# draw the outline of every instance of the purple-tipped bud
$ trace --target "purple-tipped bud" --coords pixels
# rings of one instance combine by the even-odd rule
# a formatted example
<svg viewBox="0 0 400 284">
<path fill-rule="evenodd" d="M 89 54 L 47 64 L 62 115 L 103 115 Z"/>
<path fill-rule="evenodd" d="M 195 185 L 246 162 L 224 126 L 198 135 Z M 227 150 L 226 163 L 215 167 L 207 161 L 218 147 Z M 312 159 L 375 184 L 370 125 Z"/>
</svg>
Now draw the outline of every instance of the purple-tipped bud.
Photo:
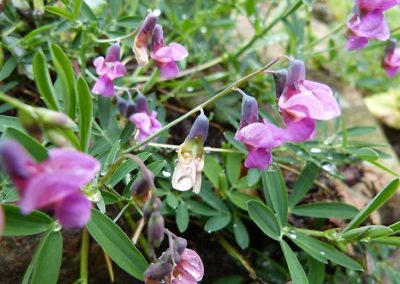
<svg viewBox="0 0 400 284">
<path fill-rule="evenodd" d="M 209 126 L 209 121 L 202 109 L 201 112 L 194 122 L 192 127 L 186 139 L 193 139 L 198 136 L 202 138 L 203 143 L 205 142 L 207 137 Z"/>
<path fill-rule="evenodd" d="M 124 99 L 123 98 L 118 96 L 117 99 L 117 104 L 119 112 L 121 116 L 125 117 L 127 116 L 127 112 L 128 102 Z"/>
<path fill-rule="evenodd" d="M 172 262 L 172 257 L 171 248 L 168 248 L 161 256 L 159 259 L 160 259 L 160 261 L 168 262 Z M 181 258 L 179 253 L 174 249 L 174 254 L 173 259 L 175 264 L 178 264 L 180 262 Z"/>
<path fill-rule="evenodd" d="M 179 237 L 176 237 L 174 241 L 174 246 L 178 254 L 181 255 L 186 248 L 187 246 L 187 240 L 183 238 Z"/>
<path fill-rule="evenodd" d="M 295 59 L 291 59 L 290 62 L 288 69 L 287 80 L 287 84 L 290 88 L 297 89 L 297 87 L 305 78 L 305 65 L 303 61 Z"/>
<path fill-rule="evenodd" d="M 169 262 L 157 262 L 159 263 L 154 263 L 150 264 L 149 268 L 145 271 L 145 276 L 150 278 L 158 280 L 168 275 L 172 272 L 172 264 Z"/>
<path fill-rule="evenodd" d="M 115 62 L 120 60 L 120 47 L 118 43 L 114 43 L 109 47 L 105 58 L 105 62 Z"/>
<path fill-rule="evenodd" d="M 159 247 L 164 238 L 164 219 L 160 212 L 158 211 L 152 213 L 149 219 L 147 232 L 148 240 L 151 246 L 155 247 Z"/>
<path fill-rule="evenodd" d="M 126 117 L 130 118 L 133 114 L 137 112 L 137 107 L 135 103 L 131 102 L 129 102 L 127 106 L 126 113 Z"/>
<path fill-rule="evenodd" d="M 155 25 L 156 25 L 157 17 L 153 12 L 149 12 L 146 17 L 141 26 L 135 38 L 132 50 L 133 50 L 134 53 L 137 61 L 140 66 L 144 66 L 148 64 L 148 62 L 147 45 L 152 35 Z"/>
<path fill-rule="evenodd" d="M 133 198 L 138 204 L 143 205 L 151 196 L 151 189 L 153 185 L 153 181 L 150 181 L 143 175 L 137 179 L 136 180 L 133 184 L 131 188 L 132 196 Z M 148 171 L 147 175 L 149 175 L 154 181 L 154 177 L 153 173 L 147 170 Z"/>
<path fill-rule="evenodd" d="M 28 155 L 26 151 L 22 146 L 15 142 L 11 140 L 4 140 L 0 142 L 0 160 L 2 169 L 9 175 L 14 183 L 18 189 L 23 189 L 26 182 L 30 177 L 30 174 L 28 166 L 35 164 L 34 160 Z"/>
<path fill-rule="evenodd" d="M 163 30 L 161 25 L 157 24 L 154 29 L 153 33 L 152 42 L 152 50 L 153 52 L 158 50 L 159 49 L 164 46 L 164 41 Z"/>
<path fill-rule="evenodd" d="M 59 127 L 65 129 L 71 129 L 77 127 L 76 125 L 66 114 L 59 112 L 43 108 L 37 108 L 36 107 L 35 112 L 38 116 L 41 123 L 46 127 L 46 126 L 55 127 Z"/>
<path fill-rule="evenodd" d="M 241 113 L 241 117 L 240 128 L 244 127 L 250 124 L 258 121 L 258 105 L 257 101 L 254 97 L 247 95 L 243 94 L 242 103 Z"/>
<path fill-rule="evenodd" d="M 385 55 L 392 55 L 394 52 L 396 48 L 397 42 L 397 40 L 392 38 L 387 41 L 387 44 L 385 50 Z"/>
<path fill-rule="evenodd" d="M 161 208 L 161 200 L 158 198 L 152 198 L 147 201 L 143 207 L 143 215 L 147 220 L 153 212 L 159 212 Z"/>
<path fill-rule="evenodd" d="M 148 113 L 148 106 L 146 98 L 143 94 L 139 92 L 136 101 L 136 111 L 139 112 L 143 112 Z"/>
<path fill-rule="evenodd" d="M 282 94 L 286 85 L 287 78 L 288 74 L 288 72 L 286 69 L 282 69 L 274 72 L 273 75 L 275 84 L 276 98 L 279 99 L 279 98 Z"/>
</svg>

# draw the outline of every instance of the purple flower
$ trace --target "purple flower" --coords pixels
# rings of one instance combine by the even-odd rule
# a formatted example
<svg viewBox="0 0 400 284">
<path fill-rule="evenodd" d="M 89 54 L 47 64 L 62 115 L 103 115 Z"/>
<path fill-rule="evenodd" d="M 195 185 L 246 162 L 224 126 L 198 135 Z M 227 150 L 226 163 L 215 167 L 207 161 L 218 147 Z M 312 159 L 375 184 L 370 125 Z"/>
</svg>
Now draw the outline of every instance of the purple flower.
<svg viewBox="0 0 400 284">
<path fill-rule="evenodd" d="M 356 0 L 356 12 L 347 24 L 349 31 L 347 44 L 347 48 L 349 51 L 363 48 L 367 45 L 369 40 L 372 39 L 383 41 L 388 39 L 390 35 L 390 31 L 384 16 L 383 12 L 400 3 L 400 0 L 379 0 L 375 1 L 367 0 Z"/>
<path fill-rule="evenodd" d="M 96 72 L 99 76 L 99 77 L 92 89 L 93 93 L 107 97 L 111 97 L 115 95 L 114 88 L 113 80 L 120 77 L 124 76 L 126 72 L 126 68 L 120 61 L 120 48 L 118 43 L 111 45 L 109 49 L 105 58 L 100 56 L 95 59 L 93 63 L 96 68 Z"/>
<path fill-rule="evenodd" d="M 154 29 L 152 43 L 152 47 L 151 56 L 157 66 L 159 67 L 162 78 L 168 79 L 176 77 L 179 73 L 179 68 L 176 62 L 182 60 L 188 56 L 188 53 L 185 47 L 177 43 L 173 42 L 167 45 L 164 45 L 164 41 L 163 30 L 160 25 L 156 25 Z"/>
<path fill-rule="evenodd" d="M 341 112 L 337 102 L 333 96 L 333 91 L 326 85 L 311 81 L 305 80 L 305 69 L 304 62 L 297 60 L 292 60 L 288 70 L 287 78 L 284 90 L 278 101 L 279 109 L 282 113 L 285 124 L 289 125 L 290 123 L 297 122 L 305 118 L 316 120 L 328 120 L 339 116 Z"/>
<path fill-rule="evenodd" d="M 100 169 L 100 163 L 95 159 L 88 155 L 74 150 L 66 149 L 53 149 L 49 151 L 49 158 L 39 163 L 33 160 L 20 145 L 12 141 L 3 141 L 0 150 L 0 155 L 4 168 L 9 174 L 19 193 L 20 197 L 19 203 L 23 214 L 28 214 L 37 209 L 49 209 L 54 210 L 56 216 L 59 220 L 61 225 L 67 228 L 76 227 L 83 227 L 90 219 L 91 204 L 87 197 L 82 193 L 81 189 L 92 180 Z"/>
<path fill-rule="evenodd" d="M 181 258 L 180 262 L 176 265 L 171 273 L 170 277 L 171 279 L 170 284 L 196 284 L 203 279 L 204 271 L 204 267 L 201 259 L 199 255 L 193 250 L 186 248 L 180 256 Z"/>
<path fill-rule="evenodd" d="M 137 112 L 131 115 L 129 119 L 136 126 L 137 130 L 136 139 L 139 143 L 163 127 L 157 119 L 157 112 L 155 111 L 150 112 L 147 105 L 146 98 L 141 94 L 139 94 L 137 100 L 136 104 L 136 108 Z"/>
<path fill-rule="evenodd" d="M 244 164 L 248 168 L 253 168 L 266 169 L 272 162 L 272 148 L 282 145 L 285 141 L 285 132 L 280 128 L 270 123 L 266 120 L 263 122 L 258 122 L 258 106 L 257 101 L 253 97 L 243 94 L 241 118 L 240 126 L 235 135 L 235 139 L 241 142 L 245 145 L 249 152 Z"/>
<path fill-rule="evenodd" d="M 135 55 L 138 65 L 142 66 L 146 66 L 149 61 L 148 59 L 147 46 L 151 38 L 155 26 L 157 21 L 157 17 L 154 13 L 150 11 L 147 15 L 142 24 L 135 38 L 134 43 L 132 49 Z"/>
<path fill-rule="evenodd" d="M 385 70 L 388 77 L 394 77 L 400 70 L 400 48 L 396 48 L 396 41 L 394 40 L 390 40 L 385 50 L 385 55 L 382 61 L 382 66 Z"/>
</svg>

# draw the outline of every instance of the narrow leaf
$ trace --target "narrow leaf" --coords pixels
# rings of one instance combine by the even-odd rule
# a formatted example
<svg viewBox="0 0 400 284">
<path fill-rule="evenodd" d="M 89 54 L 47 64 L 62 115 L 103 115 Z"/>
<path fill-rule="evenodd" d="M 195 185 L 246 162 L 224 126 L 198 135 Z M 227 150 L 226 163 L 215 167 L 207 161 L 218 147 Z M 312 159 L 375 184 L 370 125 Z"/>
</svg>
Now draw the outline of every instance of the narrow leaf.
<svg viewBox="0 0 400 284">
<path fill-rule="evenodd" d="M 249 216 L 266 235 L 275 240 L 279 240 L 281 235 L 281 230 L 278 221 L 273 213 L 270 208 L 257 201 L 249 201 L 248 204 L 248 208 Z"/>
<path fill-rule="evenodd" d="M 288 266 L 292 281 L 293 284 L 307 284 L 309 283 L 306 275 L 302 266 L 294 253 L 287 243 L 283 240 L 281 240 L 280 243 L 284 256 Z"/>
<path fill-rule="evenodd" d="M 238 217 L 234 217 L 233 222 L 233 229 L 235 238 L 237 243 L 240 247 L 242 249 L 246 249 L 249 245 L 249 235 L 247 229 L 243 223 Z"/>
<path fill-rule="evenodd" d="M 329 202 L 327 203 L 315 203 L 300 205 L 292 209 L 291 213 L 301 216 L 313 217 L 318 218 L 335 218 L 350 219 L 354 217 L 359 211 L 354 207 L 346 204 L 335 202 Z"/>
<path fill-rule="evenodd" d="M 93 109 L 92 98 L 90 90 L 86 82 L 83 77 L 79 77 L 77 83 L 77 88 L 76 86 L 78 96 L 79 110 L 79 119 L 80 141 L 81 148 L 84 152 L 88 152 L 90 139 L 91 135 L 91 122 L 93 114 Z"/>
<path fill-rule="evenodd" d="M 231 220 L 231 216 L 229 215 L 216 215 L 218 216 L 214 216 L 208 219 L 206 223 L 205 222 L 204 230 L 210 233 L 213 232 L 220 230 L 224 228 L 229 224 Z"/>
<path fill-rule="evenodd" d="M 186 204 L 181 204 L 178 208 L 176 214 L 176 223 L 179 230 L 182 233 L 186 231 L 188 227 L 189 223 L 189 213 Z"/>
<path fill-rule="evenodd" d="M 292 207 L 295 205 L 304 198 L 307 193 L 311 187 L 314 181 L 319 173 L 319 168 L 315 163 L 311 162 L 309 162 L 304 168 L 296 182 L 295 187 L 294 185 L 293 191 L 289 199 L 289 206 Z"/>
</svg>

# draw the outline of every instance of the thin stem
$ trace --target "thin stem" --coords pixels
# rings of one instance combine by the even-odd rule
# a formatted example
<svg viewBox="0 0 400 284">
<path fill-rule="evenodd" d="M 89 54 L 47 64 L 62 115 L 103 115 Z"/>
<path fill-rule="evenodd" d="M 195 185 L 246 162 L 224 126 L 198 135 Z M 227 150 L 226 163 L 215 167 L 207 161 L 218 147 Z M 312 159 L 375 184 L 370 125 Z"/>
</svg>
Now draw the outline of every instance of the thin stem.
<svg viewBox="0 0 400 284">
<path fill-rule="evenodd" d="M 144 227 L 145 223 L 143 216 L 139 221 L 139 224 L 138 224 L 134 234 L 132 238 L 132 243 L 136 245 L 137 242 Z"/>
<path fill-rule="evenodd" d="M 232 92 L 234 88 L 248 81 L 252 78 L 262 73 L 269 68 L 279 61 L 283 56 L 279 56 L 274 59 L 269 63 L 263 67 L 256 71 L 237 81 L 214 96 L 209 99 L 178 118 L 171 122 L 166 125 L 158 131 L 154 133 L 138 144 L 125 150 L 124 153 L 128 153 L 135 150 L 148 143 L 154 138 L 163 132 L 174 126 L 202 109 L 206 106 L 227 95 Z"/>
<path fill-rule="evenodd" d="M 1 100 L 15 107 L 15 108 L 23 110 L 29 112 L 33 112 L 33 108 L 31 106 L 27 105 L 12 97 L 0 92 L 0 100 Z"/>
<path fill-rule="evenodd" d="M 204 147 L 204 151 L 207 152 L 212 152 L 231 153 L 241 153 L 240 151 L 231 149 L 216 148 L 210 147 Z M 157 148 L 176 149 L 180 148 L 179 147 L 179 145 L 165 144 L 159 143 L 155 143 L 151 142 L 150 144 L 149 142 L 149 146 Z"/>
<path fill-rule="evenodd" d="M 118 215 L 114 218 L 113 222 L 116 223 L 127 209 L 128 209 L 131 204 L 129 201 L 121 210 Z"/>
<path fill-rule="evenodd" d="M 323 231 L 319 231 L 307 229 L 299 228 L 295 228 L 295 231 L 311 236 L 326 237 L 325 233 Z"/>
<path fill-rule="evenodd" d="M 109 274 L 111 283 L 114 283 L 115 278 L 114 275 L 113 265 L 111 260 L 110 259 L 110 258 L 104 250 L 103 251 L 104 256 L 106 263 L 106 264 Z"/>
<path fill-rule="evenodd" d="M 303 49 L 308 49 L 315 46 L 324 41 L 332 36 L 337 34 L 338 30 L 339 31 L 346 26 L 345 23 L 347 20 L 346 21 L 341 23 L 336 27 L 333 29 L 328 33 L 322 37 L 305 46 Z"/>
<path fill-rule="evenodd" d="M 80 283 L 85 284 L 89 283 L 88 282 L 88 264 L 89 244 L 89 236 L 88 232 L 86 228 L 85 227 L 82 231 L 81 247 L 80 262 Z"/>
<path fill-rule="evenodd" d="M 99 43 L 103 43 L 118 42 L 124 39 L 126 39 L 132 36 L 136 35 L 136 34 L 138 30 L 137 29 L 123 36 L 118 37 L 114 38 L 106 39 L 93 39 L 93 41 Z"/>
</svg>

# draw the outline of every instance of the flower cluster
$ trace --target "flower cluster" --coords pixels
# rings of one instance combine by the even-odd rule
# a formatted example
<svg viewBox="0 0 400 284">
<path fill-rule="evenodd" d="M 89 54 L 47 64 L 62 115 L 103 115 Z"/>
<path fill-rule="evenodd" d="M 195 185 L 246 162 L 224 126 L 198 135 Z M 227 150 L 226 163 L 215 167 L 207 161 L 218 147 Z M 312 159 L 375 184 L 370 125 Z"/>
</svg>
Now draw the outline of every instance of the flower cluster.
<svg viewBox="0 0 400 284">
<path fill-rule="evenodd" d="M 84 227 L 89 220 L 91 213 L 91 203 L 82 191 L 83 187 L 92 181 L 100 169 L 100 163 L 95 159 L 88 155 L 74 150 L 66 149 L 53 149 L 49 151 L 49 158 L 41 162 L 36 162 L 20 145 L 11 140 L 1 141 L 0 150 L 0 156 L 2 167 L 9 175 L 18 191 L 20 198 L 19 204 L 23 214 L 28 214 L 37 209 L 48 209 L 53 210 L 61 225 L 67 228 L 76 227 Z"/>
<path fill-rule="evenodd" d="M 400 0 L 356 0 L 355 13 L 347 24 L 349 31 L 347 45 L 347 50 L 354 50 L 364 48 L 368 43 L 370 39 L 374 39 L 382 41 L 389 39 L 390 35 L 390 31 L 383 12 L 389 9 L 400 3 Z"/>
<path fill-rule="evenodd" d="M 279 70 L 274 73 L 279 110 L 282 116 L 285 127 L 281 128 L 273 124 L 266 119 L 259 123 L 257 100 L 243 93 L 241 121 L 239 128 L 235 135 L 235 139 L 243 143 L 249 151 L 245 161 L 246 168 L 253 168 L 266 169 L 272 162 L 272 148 L 277 147 L 286 142 L 301 142 L 312 138 L 315 130 L 316 120 L 328 120 L 340 116 L 340 109 L 334 97 L 331 89 L 326 85 L 311 81 L 305 80 L 305 64 L 301 61 L 291 59 L 288 70 Z"/>
<path fill-rule="evenodd" d="M 193 250 L 187 248 L 187 242 L 185 239 L 178 237 L 167 230 L 166 229 L 170 242 L 170 246 L 160 257 L 157 262 L 151 264 L 145 273 L 145 284 L 154 284 L 164 283 L 166 282 L 161 282 L 163 278 L 167 283 L 176 284 L 195 284 L 202 280 L 204 273 L 204 267 L 200 256 Z"/>
<path fill-rule="evenodd" d="M 160 69 L 160 73 L 163 78 L 168 79 L 176 77 L 179 73 L 179 68 L 176 62 L 185 59 L 188 55 L 186 48 L 179 44 L 174 42 L 167 45 L 164 44 L 164 36 L 162 26 L 156 23 L 157 21 L 157 17 L 151 10 L 146 17 L 137 34 L 132 49 L 135 55 L 137 61 L 140 66 L 144 66 L 148 64 L 148 57 L 147 48 L 151 38 L 151 52 L 150 54 L 156 65 Z"/>
</svg>

